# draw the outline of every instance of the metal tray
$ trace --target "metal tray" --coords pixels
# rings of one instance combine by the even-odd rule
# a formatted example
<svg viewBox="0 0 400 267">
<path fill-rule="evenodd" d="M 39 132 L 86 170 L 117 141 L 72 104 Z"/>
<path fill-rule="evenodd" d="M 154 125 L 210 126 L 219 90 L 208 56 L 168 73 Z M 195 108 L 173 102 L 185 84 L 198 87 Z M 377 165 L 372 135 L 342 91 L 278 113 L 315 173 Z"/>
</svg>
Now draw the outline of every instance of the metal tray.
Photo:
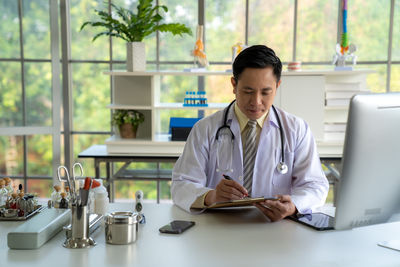
<svg viewBox="0 0 400 267">
<path fill-rule="evenodd" d="M 13 217 L 4 217 L 2 214 L 0 217 L 0 221 L 22 221 L 26 220 L 30 218 L 38 213 L 40 213 L 43 209 L 47 208 L 46 207 L 42 205 L 38 205 L 38 206 L 35 210 L 28 214 L 20 217 L 19 216 Z"/>
</svg>

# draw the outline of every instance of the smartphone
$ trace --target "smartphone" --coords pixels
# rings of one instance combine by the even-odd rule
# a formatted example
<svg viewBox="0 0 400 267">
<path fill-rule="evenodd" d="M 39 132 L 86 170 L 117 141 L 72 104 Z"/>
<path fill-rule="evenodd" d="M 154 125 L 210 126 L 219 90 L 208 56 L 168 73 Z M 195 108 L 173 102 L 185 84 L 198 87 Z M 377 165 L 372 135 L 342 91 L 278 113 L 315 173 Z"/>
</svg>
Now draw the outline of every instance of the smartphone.
<svg viewBox="0 0 400 267">
<path fill-rule="evenodd" d="M 165 225 L 158 230 L 162 233 L 176 234 L 179 234 L 183 232 L 193 226 L 196 223 L 193 221 L 175 220 L 169 223 L 170 224 Z"/>
<path fill-rule="evenodd" d="M 327 230 L 333 230 L 334 228 L 334 217 L 327 215 L 323 213 L 314 213 L 310 214 L 298 215 L 293 215 L 286 217 L 289 219 L 295 221 L 312 228 L 320 231 Z"/>
</svg>

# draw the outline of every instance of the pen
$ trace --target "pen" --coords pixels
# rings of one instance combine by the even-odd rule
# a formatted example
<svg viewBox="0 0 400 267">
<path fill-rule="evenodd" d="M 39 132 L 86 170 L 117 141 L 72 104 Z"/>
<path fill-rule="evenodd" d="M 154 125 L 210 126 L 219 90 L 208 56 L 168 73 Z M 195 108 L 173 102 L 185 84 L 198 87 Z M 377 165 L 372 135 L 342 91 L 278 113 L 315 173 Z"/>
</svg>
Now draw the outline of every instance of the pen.
<svg viewBox="0 0 400 267">
<path fill-rule="evenodd" d="M 223 174 L 223 177 L 228 180 L 234 180 L 228 175 Z"/>
</svg>

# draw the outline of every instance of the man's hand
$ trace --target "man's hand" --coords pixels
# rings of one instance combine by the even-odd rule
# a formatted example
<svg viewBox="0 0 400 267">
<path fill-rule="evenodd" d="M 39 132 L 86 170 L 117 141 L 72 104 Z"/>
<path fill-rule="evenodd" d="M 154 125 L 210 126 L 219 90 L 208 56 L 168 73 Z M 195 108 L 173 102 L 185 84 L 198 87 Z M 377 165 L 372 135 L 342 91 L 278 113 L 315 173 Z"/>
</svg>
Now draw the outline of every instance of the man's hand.
<svg viewBox="0 0 400 267">
<path fill-rule="evenodd" d="M 235 200 L 241 199 L 247 196 L 248 194 L 247 190 L 241 185 L 235 181 L 233 180 L 222 179 L 218 184 L 215 189 L 208 192 L 206 196 L 204 201 L 206 206 L 208 206 L 216 202 Z"/>
<path fill-rule="evenodd" d="M 272 221 L 277 221 L 282 219 L 288 216 L 292 215 L 296 212 L 296 208 L 292 201 L 290 196 L 288 195 L 278 195 L 276 196 L 280 199 L 278 200 L 266 200 L 262 202 L 257 203 L 253 204 L 259 209 Z"/>
</svg>

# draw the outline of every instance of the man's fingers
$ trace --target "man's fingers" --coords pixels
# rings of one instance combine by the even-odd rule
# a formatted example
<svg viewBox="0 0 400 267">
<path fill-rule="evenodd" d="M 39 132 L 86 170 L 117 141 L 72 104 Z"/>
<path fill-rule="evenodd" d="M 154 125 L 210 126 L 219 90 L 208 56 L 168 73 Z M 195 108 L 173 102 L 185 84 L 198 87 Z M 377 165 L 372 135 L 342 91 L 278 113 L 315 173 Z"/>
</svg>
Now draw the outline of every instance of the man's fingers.
<svg viewBox="0 0 400 267">
<path fill-rule="evenodd" d="M 230 180 L 222 179 L 218 184 L 216 188 L 216 197 L 217 195 L 216 201 L 221 201 L 236 200 L 241 199 L 246 196 L 241 190 L 240 190 L 242 186 L 236 182 L 232 180 Z"/>
<path fill-rule="evenodd" d="M 235 181 L 233 180 L 223 180 L 224 185 L 232 187 L 236 189 L 242 193 L 244 195 L 248 195 L 248 193 L 246 189 L 247 188 L 245 188 L 241 185 Z"/>
<path fill-rule="evenodd" d="M 219 194 L 219 196 L 225 199 L 226 200 L 238 200 L 243 198 L 239 196 L 234 194 L 222 191 L 220 191 Z"/>
<path fill-rule="evenodd" d="M 221 191 L 223 191 L 225 193 L 234 195 L 239 197 L 242 198 L 246 195 L 235 187 L 228 185 L 230 184 L 224 184 L 226 185 L 221 187 Z"/>
<path fill-rule="evenodd" d="M 295 213 L 296 209 L 291 199 L 290 195 L 276 195 L 280 199 L 278 200 L 266 200 L 262 202 L 258 203 L 257 207 L 267 216 L 273 221 L 276 221 L 282 219 L 287 216 L 292 214 Z M 268 206 L 268 209 L 264 208 Z"/>
<path fill-rule="evenodd" d="M 290 195 L 278 195 L 275 197 L 278 197 L 281 203 L 282 202 L 291 202 L 291 198 Z"/>
<path fill-rule="evenodd" d="M 264 205 L 259 203 L 255 203 L 255 206 L 261 210 L 271 221 L 276 221 L 280 219 L 281 217 L 280 213 L 275 209 L 270 207 L 264 206 Z"/>
<path fill-rule="evenodd" d="M 264 203 L 268 206 L 270 207 L 278 210 L 282 213 L 286 211 L 287 210 L 287 206 L 279 200 L 277 201 L 266 200 Z"/>
<path fill-rule="evenodd" d="M 226 193 L 235 195 L 239 197 L 240 198 L 247 196 L 247 190 L 242 186 L 236 182 L 232 180 L 227 180 L 223 179 L 217 186 L 216 188 L 218 191 L 222 191 Z"/>
</svg>

